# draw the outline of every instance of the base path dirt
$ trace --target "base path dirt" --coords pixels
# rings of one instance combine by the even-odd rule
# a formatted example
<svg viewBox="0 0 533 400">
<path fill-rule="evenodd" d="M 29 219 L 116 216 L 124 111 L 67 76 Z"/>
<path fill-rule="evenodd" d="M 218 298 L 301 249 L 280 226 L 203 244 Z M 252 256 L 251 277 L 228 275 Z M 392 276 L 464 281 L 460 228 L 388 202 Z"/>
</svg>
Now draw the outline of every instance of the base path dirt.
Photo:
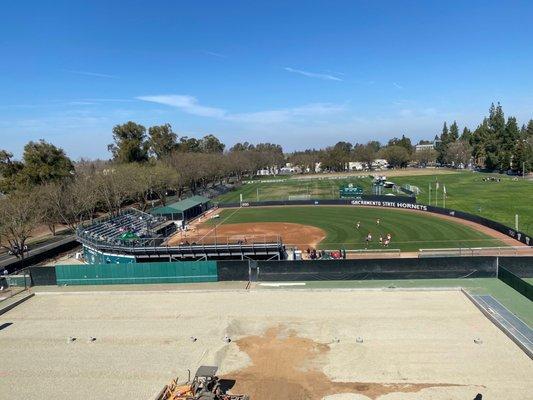
<svg viewBox="0 0 533 400">
<path fill-rule="evenodd" d="M 191 231 L 177 234 L 168 241 L 169 245 L 178 245 L 186 241 L 190 243 L 194 242 L 199 243 L 229 243 L 244 242 L 248 243 L 255 242 L 262 243 L 275 241 L 279 236 L 283 243 L 290 246 L 295 246 L 304 251 L 307 247 L 315 248 L 326 236 L 326 232 L 319 228 L 307 225 L 292 223 L 255 222 L 253 223 L 225 224 L 217 226 L 216 231 L 213 226 L 205 225 L 197 225 Z"/>
<path fill-rule="evenodd" d="M 322 370 L 325 360 L 330 348 L 328 344 L 318 343 L 306 338 L 298 337 L 295 332 L 285 330 L 280 325 L 267 330 L 263 336 L 248 336 L 237 341 L 238 348 L 248 354 L 251 360 L 251 365 L 224 378 L 235 382 L 235 386 L 231 389 L 231 393 L 240 393 L 249 395 L 251 399 L 258 400 L 284 399 L 299 400 L 319 400 L 329 395 L 344 393 L 362 394 L 368 398 L 375 399 L 382 395 L 401 392 L 405 393 L 416 392 L 426 388 L 448 386 L 458 386 L 453 384 L 433 383 L 415 383 L 333 382 Z"/>
</svg>

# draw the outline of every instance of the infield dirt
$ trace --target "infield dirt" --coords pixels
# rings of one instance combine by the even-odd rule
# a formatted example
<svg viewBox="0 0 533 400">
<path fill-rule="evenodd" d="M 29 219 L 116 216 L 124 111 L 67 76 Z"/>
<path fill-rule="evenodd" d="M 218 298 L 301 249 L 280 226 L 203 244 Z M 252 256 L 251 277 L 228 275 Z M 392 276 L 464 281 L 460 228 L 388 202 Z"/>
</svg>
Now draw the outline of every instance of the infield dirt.
<svg viewBox="0 0 533 400">
<path fill-rule="evenodd" d="M 261 223 L 222 224 L 217 226 L 216 230 L 211 225 L 197 225 L 190 231 L 184 234 L 177 234 L 169 240 L 169 245 L 176 245 L 181 243 L 185 240 L 190 242 L 195 241 L 202 243 L 214 243 L 217 241 L 220 243 L 234 243 L 239 241 L 248 242 L 254 241 L 258 242 L 273 241 L 279 236 L 284 244 L 298 246 L 302 251 L 309 247 L 314 248 L 326 237 L 326 232 L 317 227 L 302 224 L 290 223 L 261 222 Z"/>
</svg>

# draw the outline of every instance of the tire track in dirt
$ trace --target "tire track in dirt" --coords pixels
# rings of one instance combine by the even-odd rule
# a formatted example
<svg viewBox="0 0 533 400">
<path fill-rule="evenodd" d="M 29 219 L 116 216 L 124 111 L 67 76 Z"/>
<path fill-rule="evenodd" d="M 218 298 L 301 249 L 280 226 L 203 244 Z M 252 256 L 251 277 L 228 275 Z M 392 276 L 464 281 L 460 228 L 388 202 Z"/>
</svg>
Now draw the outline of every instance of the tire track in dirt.
<svg viewBox="0 0 533 400">
<path fill-rule="evenodd" d="M 371 399 L 376 399 L 380 396 L 392 393 L 414 393 L 426 388 L 439 387 L 462 386 L 457 384 L 441 383 L 387 383 L 365 382 L 334 382 L 322 371 L 322 367 L 325 363 L 326 357 L 330 349 L 329 345 L 315 342 L 310 339 L 298 337 L 294 331 L 286 331 L 281 325 L 269 329 L 261 336 L 248 336 L 236 341 L 240 350 L 245 352 L 251 358 L 251 365 L 229 375 L 223 378 L 237 380 L 231 392 L 248 394 L 251 399 L 258 400 L 286 399 L 295 400 L 319 400 L 328 395 L 347 393 L 361 394 Z"/>
</svg>

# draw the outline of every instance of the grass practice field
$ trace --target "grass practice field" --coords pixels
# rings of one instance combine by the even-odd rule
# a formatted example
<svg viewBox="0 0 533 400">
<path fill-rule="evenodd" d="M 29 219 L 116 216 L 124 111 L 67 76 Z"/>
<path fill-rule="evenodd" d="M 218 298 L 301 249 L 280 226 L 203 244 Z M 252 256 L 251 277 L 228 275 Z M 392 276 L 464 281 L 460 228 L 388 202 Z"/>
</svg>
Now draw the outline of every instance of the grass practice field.
<svg viewBox="0 0 533 400">
<path fill-rule="evenodd" d="M 429 200 L 429 185 L 432 183 L 431 204 L 435 206 L 435 182 L 439 181 L 440 189 L 438 195 L 438 206 L 443 206 L 442 186 L 446 186 L 447 194 L 446 207 L 479 215 L 500 222 L 514 228 L 515 214 L 519 214 L 519 227 L 521 231 L 533 233 L 533 181 L 519 179 L 515 180 L 511 177 L 503 175 L 468 172 L 456 172 L 444 173 L 437 169 L 434 175 L 391 176 L 390 180 L 401 186 L 407 184 L 418 186 L 421 192 L 417 199 L 419 203 L 427 204 Z M 246 184 L 234 191 L 225 194 L 217 198 L 217 202 L 238 202 L 242 192 L 244 201 L 284 200 L 298 196 L 322 199 L 339 197 L 339 187 L 344 186 L 350 183 L 363 188 L 365 194 L 371 194 L 371 179 L 363 172 L 354 177 L 344 178 L 323 176 L 319 179 L 301 179 L 308 176 L 299 176 L 292 178 L 281 178 L 286 180 L 282 182 L 270 182 L 260 183 L 258 178 L 254 183 Z M 491 177 L 499 178 L 500 182 L 487 182 L 482 179 Z M 374 175 L 387 175 L 387 170 L 378 172 L 368 172 Z"/>
<path fill-rule="evenodd" d="M 220 210 L 220 218 L 209 220 L 206 224 L 234 224 L 267 222 L 271 223 L 282 222 L 313 226 L 321 229 L 326 232 L 326 237 L 317 247 L 331 250 L 340 248 L 353 249 L 378 249 L 383 248 L 378 241 L 379 235 L 385 237 L 388 232 L 393 236 L 389 248 L 399 249 L 403 251 L 417 251 L 422 248 L 486 247 L 497 246 L 505 246 L 502 242 L 472 228 L 428 214 L 417 213 L 408 211 L 341 206 L 308 206 L 294 207 L 269 207 L 232 209 Z M 369 231 L 373 236 L 371 244 L 366 244 L 365 239 Z M 360 228 L 356 229 L 356 221 L 360 221 Z M 379 217 L 380 224 L 375 223 Z M 295 245 L 301 243 L 289 243 Z"/>
</svg>

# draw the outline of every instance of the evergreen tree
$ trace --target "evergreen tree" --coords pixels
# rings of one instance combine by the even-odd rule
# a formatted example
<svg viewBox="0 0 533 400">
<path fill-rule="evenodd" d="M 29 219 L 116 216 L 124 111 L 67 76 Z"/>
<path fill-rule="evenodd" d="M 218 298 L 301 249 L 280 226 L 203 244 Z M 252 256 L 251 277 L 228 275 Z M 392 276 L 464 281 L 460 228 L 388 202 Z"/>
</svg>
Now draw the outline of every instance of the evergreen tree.
<svg viewBox="0 0 533 400">
<path fill-rule="evenodd" d="M 482 165 L 484 164 L 486 155 L 485 146 L 486 141 L 489 134 L 488 121 L 486 117 L 481 124 L 475 129 L 471 136 L 471 144 L 473 148 L 472 154 L 477 164 Z"/>
<path fill-rule="evenodd" d="M 528 137 L 533 137 L 533 119 L 530 119 L 527 126 L 525 129 L 525 135 Z"/>
<path fill-rule="evenodd" d="M 437 152 L 437 162 L 443 164 L 445 163 L 446 157 L 446 153 L 448 145 L 450 141 L 450 137 L 448 129 L 446 122 L 444 122 L 441 134 L 439 139 L 437 142 L 435 147 Z"/>
<path fill-rule="evenodd" d="M 473 144 L 471 143 L 472 137 L 472 132 L 466 127 L 465 126 L 461 135 L 460 140 L 461 140 L 470 144 Z"/>
<path fill-rule="evenodd" d="M 455 120 L 451 125 L 449 131 L 449 142 L 455 142 L 459 137 L 459 129 L 457 124 Z"/>
<path fill-rule="evenodd" d="M 487 136 L 485 140 L 485 154 L 486 152 L 485 166 L 490 170 L 505 168 L 502 162 L 503 158 L 501 154 L 499 154 L 501 141 L 501 137 L 505 134 L 505 117 L 500 103 L 496 106 L 492 103 L 489 111 Z"/>
</svg>

